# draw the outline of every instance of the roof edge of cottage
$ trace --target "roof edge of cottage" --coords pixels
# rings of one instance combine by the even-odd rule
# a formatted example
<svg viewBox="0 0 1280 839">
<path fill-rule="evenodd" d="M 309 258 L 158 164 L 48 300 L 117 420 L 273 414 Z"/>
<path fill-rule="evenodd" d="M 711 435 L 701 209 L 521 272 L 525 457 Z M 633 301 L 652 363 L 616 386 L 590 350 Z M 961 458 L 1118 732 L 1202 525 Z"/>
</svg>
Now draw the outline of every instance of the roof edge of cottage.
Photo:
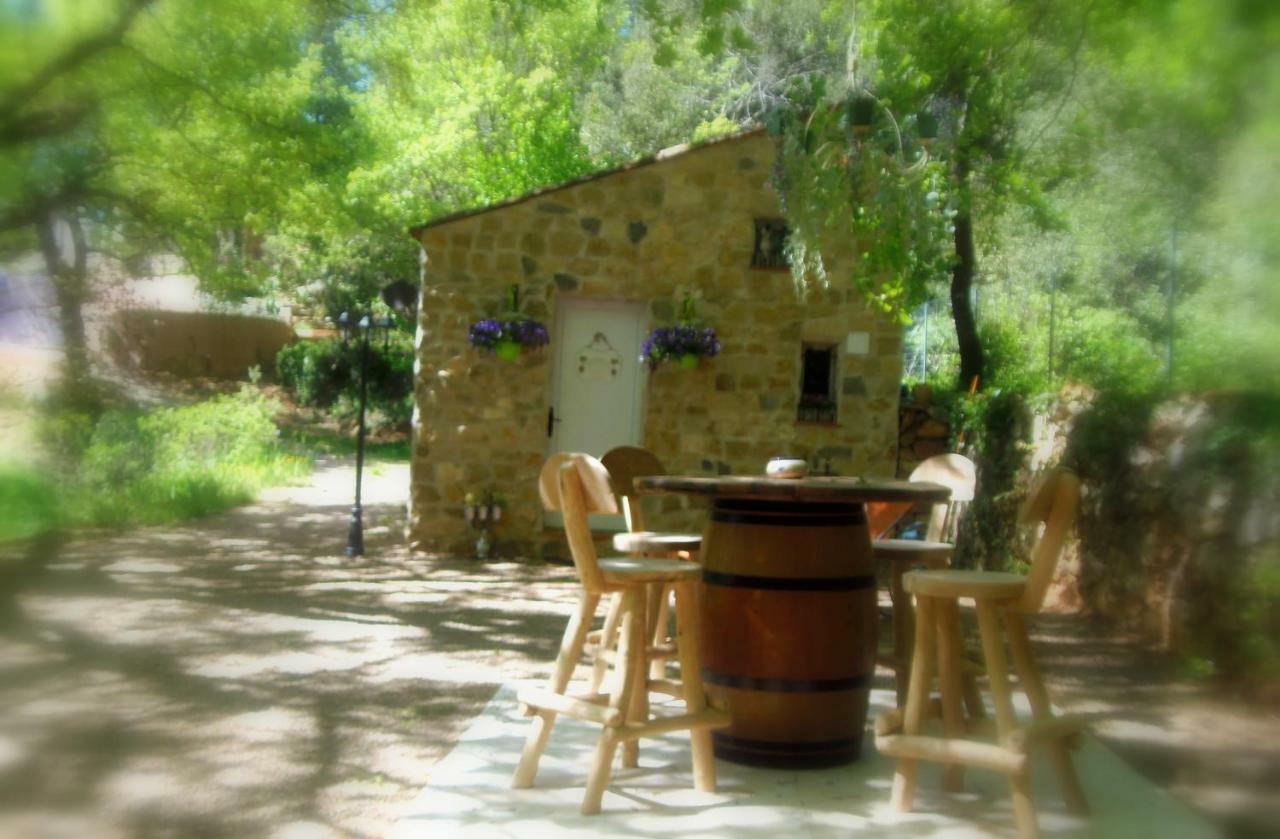
<svg viewBox="0 0 1280 839">
<path fill-rule="evenodd" d="M 680 144 L 662 149 L 655 153 L 618 166 L 589 173 L 567 181 L 537 188 L 527 193 L 491 204 L 467 209 L 448 214 L 409 228 L 409 234 L 417 240 L 423 232 L 429 229 L 516 205 L 560 191 L 614 175 L 642 168 L 696 151 L 766 133 L 766 129 L 762 124 L 731 134 L 704 141 Z"/>
</svg>

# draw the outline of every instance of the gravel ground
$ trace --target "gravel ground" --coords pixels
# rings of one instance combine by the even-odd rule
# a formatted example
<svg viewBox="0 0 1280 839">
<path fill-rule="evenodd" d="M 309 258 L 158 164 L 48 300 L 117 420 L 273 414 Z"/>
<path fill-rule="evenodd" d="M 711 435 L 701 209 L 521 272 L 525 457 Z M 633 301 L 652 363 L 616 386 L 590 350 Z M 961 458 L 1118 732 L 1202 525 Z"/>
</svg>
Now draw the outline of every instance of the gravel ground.
<svg viewBox="0 0 1280 839">
<path fill-rule="evenodd" d="M 400 545 L 407 466 L 376 463 L 366 474 L 367 557 L 342 556 L 353 476 L 349 463 L 321 467 L 307 485 L 268 491 L 257 504 L 186 525 L 83 538 L 63 544 L 40 568 L 0 583 L 0 836 L 245 837 L 381 836 L 501 682 L 547 673 L 574 593 L 570 570 L 559 566 L 412 556 Z M 1070 709 L 1108 716 L 1096 726 L 1101 736 L 1142 771 L 1243 836 L 1280 822 L 1280 720 L 1178 682 L 1168 663 L 1069 616 L 1047 616 L 1036 625 L 1036 642 L 1056 700 Z"/>
</svg>

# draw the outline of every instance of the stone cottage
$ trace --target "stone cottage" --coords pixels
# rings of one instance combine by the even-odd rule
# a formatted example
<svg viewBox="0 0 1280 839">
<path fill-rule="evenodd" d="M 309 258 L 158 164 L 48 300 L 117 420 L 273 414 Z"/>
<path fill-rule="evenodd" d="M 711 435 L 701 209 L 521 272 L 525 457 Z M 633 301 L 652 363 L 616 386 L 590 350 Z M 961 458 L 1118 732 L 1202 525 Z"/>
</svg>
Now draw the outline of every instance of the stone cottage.
<svg viewBox="0 0 1280 839">
<path fill-rule="evenodd" d="M 409 537 L 415 550 L 468 552 L 475 538 L 462 514 L 465 494 L 497 491 L 506 507 L 493 533 L 499 553 L 513 557 L 560 553 L 563 538 L 540 508 L 535 478 L 546 456 L 556 451 L 587 451 L 598 456 L 615 445 L 639 444 L 653 451 L 673 474 L 759 474 L 771 455 L 799 455 L 843 475 L 892 476 L 896 455 L 902 332 L 900 325 L 872 310 L 845 281 L 799 293 L 778 248 L 786 228 L 773 185 L 774 140 L 759 129 L 698 146 L 671 148 L 647 159 L 489 207 L 432 221 L 412 231 L 423 247 L 422 297 L 419 312 Z M 698 318 L 718 331 L 723 351 L 691 370 L 667 363 L 651 371 L 639 361 L 641 342 L 653 327 L 675 324 L 685 298 L 693 299 Z M 516 285 L 521 314 L 547 324 L 551 345 L 508 362 L 468 346 L 469 324 L 504 310 Z M 662 498 L 649 516 L 651 527 L 690 527 L 698 518 L 685 498 Z M 828 254 L 832 277 L 841 277 L 849 255 Z"/>
</svg>

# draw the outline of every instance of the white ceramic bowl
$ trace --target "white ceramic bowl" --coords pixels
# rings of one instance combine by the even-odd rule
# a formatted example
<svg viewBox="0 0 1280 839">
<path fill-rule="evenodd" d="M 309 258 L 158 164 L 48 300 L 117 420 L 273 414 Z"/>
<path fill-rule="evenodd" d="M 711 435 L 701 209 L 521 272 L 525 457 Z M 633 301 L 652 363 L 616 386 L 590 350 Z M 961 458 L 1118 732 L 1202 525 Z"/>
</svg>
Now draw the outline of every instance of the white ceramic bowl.
<svg viewBox="0 0 1280 839">
<path fill-rule="evenodd" d="M 776 457 L 770 459 L 766 466 L 765 474 L 769 477 L 776 478 L 801 478 L 806 477 L 809 471 L 809 465 L 806 460 L 797 458 Z"/>
</svg>

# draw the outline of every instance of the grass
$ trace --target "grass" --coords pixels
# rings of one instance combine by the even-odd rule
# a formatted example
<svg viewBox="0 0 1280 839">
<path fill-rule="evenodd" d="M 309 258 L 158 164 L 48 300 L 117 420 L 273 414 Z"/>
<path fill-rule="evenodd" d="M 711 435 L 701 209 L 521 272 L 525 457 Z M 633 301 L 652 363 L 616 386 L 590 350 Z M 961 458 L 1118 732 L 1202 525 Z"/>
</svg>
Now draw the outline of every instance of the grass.
<svg viewBox="0 0 1280 839">
<path fill-rule="evenodd" d="M 112 491 L 82 484 L 61 485 L 47 473 L 20 465 L 0 465 L 0 542 L 29 538 L 57 527 L 95 526 L 113 528 L 170 523 L 214 514 L 252 501 L 261 489 L 303 477 L 311 471 L 310 460 L 294 453 L 279 451 L 267 454 L 253 463 L 224 464 L 208 468 L 158 472 L 121 484 Z"/>
<path fill-rule="evenodd" d="M 40 426 L 47 458 L 39 466 L 15 463 L 0 464 L 0 542 L 29 538 L 56 528 L 90 526 L 115 528 L 168 523 L 209 515 L 252 501 L 261 489 L 295 480 L 311 472 L 312 457 L 280 441 L 273 418 L 279 406 L 249 386 L 236 394 L 220 396 L 193 405 L 144 411 L 133 408 L 112 408 L 95 416 L 68 410 L 42 415 Z"/>
<path fill-rule="evenodd" d="M 57 526 L 62 516 L 59 495 L 56 488 L 46 475 L 26 464 L 14 463 L 0 464 L 0 542 L 29 538 Z"/>
<path fill-rule="evenodd" d="M 125 408 L 112 409 L 95 418 L 69 410 L 42 415 L 40 424 L 45 451 L 56 455 L 38 466 L 25 463 L 0 461 L 0 542 L 26 539 L 57 528 L 90 526 L 116 528 L 170 523 L 209 515 L 251 502 L 262 488 L 290 482 L 309 473 L 314 456 L 355 457 L 356 439 L 316 426 L 276 428 L 275 419 L 280 406 L 249 386 L 238 393 L 220 396 L 196 404 L 147 412 Z M 365 441 L 367 467 L 376 475 L 382 465 L 409 461 L 410 443 L 408 439 Z"/>
</svg>

